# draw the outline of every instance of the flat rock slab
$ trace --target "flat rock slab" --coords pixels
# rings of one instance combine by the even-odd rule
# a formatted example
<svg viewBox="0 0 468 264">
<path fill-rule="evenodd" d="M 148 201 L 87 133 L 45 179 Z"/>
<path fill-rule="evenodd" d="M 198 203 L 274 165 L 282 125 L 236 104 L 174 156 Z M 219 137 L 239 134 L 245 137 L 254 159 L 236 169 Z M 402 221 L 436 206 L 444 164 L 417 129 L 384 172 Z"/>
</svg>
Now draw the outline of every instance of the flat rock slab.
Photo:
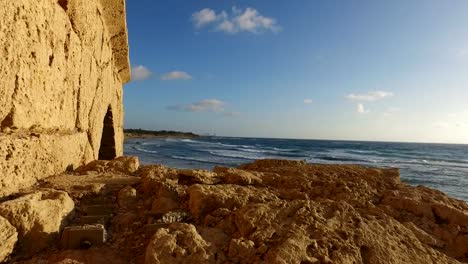
<svg viewBox="0 0 468 264">
<path fill-rule="evenodd" d="M 131 176 L 119 173 L 110 172 L 100 173 L 91 171 L 90 174 L 83 175 L 65 174 L 55 176 L 48 178 L 44 181 L 45 186 L 49 188 L 57 189 L 66 191 L 71 196 L 79 199 L 88 195 L 107 194 L 114 191 L 119 190 L 125 186 L 137 184 L 142 180 L 139 177 Z"/>
<path fill-rule="evenodd" d="M 90 225 L 76 226 L 66 227 L 63 232 L 61 240 L 61 245 L 63 249 L 87 249 L 93 246 L 100 246 L 104 244 L 106 240 L 106 230 L 102 224 L 96 224 L 94 225 Z"/>
</svg>

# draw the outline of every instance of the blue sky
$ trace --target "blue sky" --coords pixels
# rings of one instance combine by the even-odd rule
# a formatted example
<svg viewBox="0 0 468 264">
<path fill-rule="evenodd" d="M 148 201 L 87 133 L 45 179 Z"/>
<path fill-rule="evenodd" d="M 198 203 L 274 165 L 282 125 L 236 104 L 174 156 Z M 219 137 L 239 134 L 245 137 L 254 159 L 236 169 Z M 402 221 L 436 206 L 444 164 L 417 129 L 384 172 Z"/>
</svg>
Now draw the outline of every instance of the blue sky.
<svg viewBox="0 0 468 264">
<path fill-rule="evenodd" d="M 349 1 L 334 0 L 312 1 L 223 1 L 217 0 L 195 1 L 157 1 L 127 1 L 127 20 L 129 32 L 130 58 L 133 69 L 133 80 L 124 87 L 125 128 L 166 129 L 231 136 L 429 142 L 468 143 L 468 8 L 468 1 L 462 0 L 441 1 L 435 0 L 371 0 Z"/>
</svg>

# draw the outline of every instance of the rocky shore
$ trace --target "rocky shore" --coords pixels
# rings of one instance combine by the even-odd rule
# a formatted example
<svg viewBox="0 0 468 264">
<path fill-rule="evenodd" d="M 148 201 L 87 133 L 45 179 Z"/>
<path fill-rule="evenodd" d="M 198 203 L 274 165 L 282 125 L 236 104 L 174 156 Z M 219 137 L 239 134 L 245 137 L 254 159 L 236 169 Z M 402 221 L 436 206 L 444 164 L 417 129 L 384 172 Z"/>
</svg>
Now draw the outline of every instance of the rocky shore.
<svg viewBox="0 0 468 264">
<path fill-rule="evenodd" d="M 32 188 L 4 199 L 0 203 L 0 260 L 10 263 L 233 263 L 453 263 L 468 262 L 468 206 L 466 202 L 453 199 L 438 191 L 423 186 L 413 187 L 400 182 L 398 170 L 370 168 L 352 165 L 312 165 L 296 161 L 274 160 L 261 160 L 235 168 L 216 167 L 213 171 L 197 170 L 180 170 L 157 165 L 139 166 L 137 157 L 123 157 L 110 161 L 94 161 L 71 172 L 47 178 Z"/>
<path fill-rule="evenodd" d="M 201 136 L 190 132 L 168 131 L 164 130 L 160 131 L 156 131 L 137 129 L 125 129 L 124 131 L 124 135 L 125 139 L 140 138 L 173 138 L 197 138 Z"/>
</svg>

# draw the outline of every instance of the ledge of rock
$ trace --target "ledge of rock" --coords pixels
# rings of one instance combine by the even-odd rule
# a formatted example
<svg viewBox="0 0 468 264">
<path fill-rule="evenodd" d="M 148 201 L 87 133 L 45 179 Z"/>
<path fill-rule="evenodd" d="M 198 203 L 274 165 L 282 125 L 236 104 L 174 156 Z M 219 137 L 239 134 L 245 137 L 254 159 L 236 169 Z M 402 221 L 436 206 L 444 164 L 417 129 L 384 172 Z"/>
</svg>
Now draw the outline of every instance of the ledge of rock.
<svg viewBox="0 0 468 264">
<path fill-rule="evenodd" d="M 69 192 L 77 204 L 102 204 L 93 206 L 107 212 L 105 216 L 95 215 L 96 220 L 110 219 L 104 222 L 109 233 L 105 244 L 88 250 L 95 258 L 89 258 L 86 263 L 97 263 L 104 259 L 117 259 L 123 263 L 363 263 L 453 263 L 468 262 L 468 206 L 466 202 L 453 199 L 438 191 L 422 186 L 414 187 L 400 182 L 398 170 L 373 168 L 354 165 L 317 165 L 294 161 L 263 160 L 233 168 L 216 167 L 213 171 L 197 170 L 180 170 L 157 165 L 138 167 L 137 159 L 120 158 L 113 161 L 92 163 L 72 172 L 47 179 L 44 184 L 49 188 L 56 188 Z M 75 261 L 82 261 L 84 255 L 78 251 L 63 251 L 51 245 L 39 255 L 24 263 L 62 263 L 64 255 Z M 26 228 L 1 210 L 1 214 L 18 230 L 19 244 L 23 243 Z M 102 188 L 88 193 L 86 187 L 93 182 L 113 186 L 106 191 Z M 78 196 L 79 190 L 84 190 L 84 194 Z M 87 221 L 94 216 L 86 216 Z"/>
<path fill-rule="evenodd" d="M 221 263 L 226 262 L 249 263 L 455 263 L 468 260 L 467 234 L 468 226 L 466 219 L 468 207 L 465 202 L 452 199 L 438 191 L 423 187 L 412 187 L 400 182 L 398 169 L 381 169 L 350 165 L 313 165 L 295 161 L 263 160 L 244 165 L 237 169 L 217 167 L 213 172 L 194 171 L 190 173 L 186 170 L 169 173 L 167 179 L 160 175 L 164 170 L 158 167 L 142 177 L 147 186 L 157 186 L 156 182 L 168 184 L 184 190 L 179 192 L 180 208 L 184 208 L 193 217 L 189 225 L 173 224 L 156 232 L 146 250 L 146 263 L 184 263 L 185 258 L 201 263 Z M 207 228 L 214 230 L 210 233 L 205 232 Z M 178 183 L 174 185 L 174 174 Z M 150 195 L 154 190 L 146 190 Z M 145 168 L 146 173 L 152 169 Z"/>
</svg>

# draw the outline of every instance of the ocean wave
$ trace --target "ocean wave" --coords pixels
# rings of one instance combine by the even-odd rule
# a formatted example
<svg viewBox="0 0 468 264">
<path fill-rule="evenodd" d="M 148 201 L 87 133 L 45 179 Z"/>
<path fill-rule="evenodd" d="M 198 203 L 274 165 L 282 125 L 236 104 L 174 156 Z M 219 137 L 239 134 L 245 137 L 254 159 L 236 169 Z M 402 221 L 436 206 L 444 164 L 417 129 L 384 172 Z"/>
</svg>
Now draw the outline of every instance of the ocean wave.
<svg viewBox="0 0 468 264">
<path fill-rule="evenodd" d="M 350 157 L 346 157 L 330 156 L 314 156 L 313 158 L 321 160 L 332 161 L 350 162 L 369 163 L 374 163 L 378 161 L 371 159 L 362 159 Z"/>
<path fill-rule="evenodd" d="M 137 145 L 136 145 L 132 147 L 134 148 L 133 149 L 137 150 L 138 151 L 147 153 L 151 153 L 154 154 L 159 152 L 154 150 L 149 150 L 137 147 Z"/>
<path fill-rule="evenodd" d="M 215 161 L 210 160 L 205 158 L 189 157 L 183 156 L 172 155 L 171 158 L 175 159 L 191 161 L 194 161 L 202 163 L 219 164 L 223 164 L 223 163 Z"/>
<path fill-rule="evenodd" d="M 252 154 L 239 152 L 230 151 L 224 150 L 226 151 L 209 151 L 210 154 L 221 157 L 238 158 L 236 159 L 252 160 L 262 159 L 265 157 L 257 156 L 252 156 Z"/>
<path fill-rule="evenodd" d="M 244 152 L 259 153 L 266 153 L 271 152 L 267 150 L 255 149 L 241 148 L 237 148 L 237 150 Z"/>
<path fill-rule="evenodd" d="M 381 162 L 388 163 L 398 164 L 405 165 L 403 164 L 410 165 L 418 165 L 442 167 L 461 168 L 468 168 L 468 163 L 462 162 L 456 162 L 452 161 L 450 162 L 443 160 L 418 159 L 406 159 L 408 160 L 399 159 L 391 160 L 385 159 Z"/>
<path fill-rule="evenodd" d="M 189 139 L 182 139 L 179 141 L 184 142 L 197 143 L 200 141 L 196 141 Z"/>
</svg>

